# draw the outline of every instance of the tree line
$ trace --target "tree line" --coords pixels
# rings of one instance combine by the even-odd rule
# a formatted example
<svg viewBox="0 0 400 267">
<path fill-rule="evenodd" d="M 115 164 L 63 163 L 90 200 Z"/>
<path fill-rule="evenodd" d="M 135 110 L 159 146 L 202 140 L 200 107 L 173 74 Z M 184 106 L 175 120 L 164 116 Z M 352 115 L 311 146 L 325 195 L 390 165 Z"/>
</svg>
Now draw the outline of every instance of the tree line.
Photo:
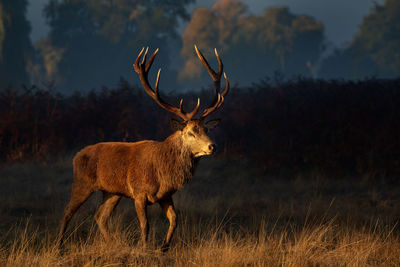
<svg viewBox="0 0 400 267">
<path fill-rule="evenodd" d="M 357 34 L 349 45 L 337 49 L 325 59 L 320 56 L 326 51 L 327 41 L 324 35 L 324 26 L 311 16 L 294 14 L 286 7 L 281 6 L 268 8 L 260 15 L 249 14 L 245 2 L 234 0 L 219 0 L 210 8 L 196 8 L 191 15 L 186 9 L 194 0 L 166 1 L 150 0 L 109 0 L 103 1 L 81 0 L 49 0 L 43 12 L 50 30 L 48 36 L 32 44 L 29 37 L 30 25 L 26 18 L 27 0 L 0 0 L 0 88 L 23 84 L 40 84 L 54 81 L 63 92 L 85 91 L 105 85 L 112 86 L 122 77 L 134 84 L 136 77 L 131 70 L 134 57 L 143 45 L 162 48 L 158 60 L 163 68 L 163 84 L 172 91 L 187 85 L 192 90 L 205 75 L 193 52 L 193 46 L 196 42 L 206 53 L 212 53 L 212 48 L 218 47 L 232 81 L 243 85 L 252 83 L 278 72 L 289 78 L 300 75 L 307 77 L 357 79 L 368 77 L 396 78 L 400 72 L 399 46 L 400 0 L 387 0 L 381 4 L 377 4 L 364 19 Z M 178 29 L 182 23 L 188 23 L 182 34 Z M 185 66 L 178 70 L 179 65 Z"/>
<path fill-rule="evenodd" d="M 218 145 L 218 157 L 234 160 L 250 160 L 262 169 L 271 172 L 278 171 L 320 170 L 330 172 L 360 173 L 392 175 L 400 172 L 400 121 L 400 80 L 386 80 L 372 79 L 358 82 L 328 81 L 303 78 L 295 81 L 273 82 L 265 80 L 249 88 L 233 87 L 226 97 L 222 108 L 215 116 L 222 119 L 221 124 L 212 135 Z M 102 141 L 136 141 L 144 139 L 164 140 L 171 132 L 168 126 L 171 114 L 160 108 L 144 91 L 141 87 L 133 86 L 121 79 L 119 86 L 83 94 L 77 93 L 67 96 L 57 93 L 50 83 L 47 88 L 26 88 L 22 90 L 7 89 L 0 92 L 0 161 L 5 162 L 32 160 L 43 162 L 74 153 L 84 146 Z M 183 98 L 187 111 L 194 107 L 199 96 L 204 106 L 212 100 L 212 88 L 206 88 L 197 93 L 189 92 L 182 94 L 168 94 L 163 97 L 170 103 L 177 106 L 179 99 Z"/>
</svg>

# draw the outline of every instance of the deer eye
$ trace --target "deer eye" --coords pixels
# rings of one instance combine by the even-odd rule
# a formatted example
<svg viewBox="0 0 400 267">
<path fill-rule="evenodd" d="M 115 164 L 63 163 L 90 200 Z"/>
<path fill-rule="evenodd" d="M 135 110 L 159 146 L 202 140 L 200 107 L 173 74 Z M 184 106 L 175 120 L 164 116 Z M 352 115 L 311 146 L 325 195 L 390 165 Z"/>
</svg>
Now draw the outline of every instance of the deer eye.
<svg viewBox="0 0 400 267">
<path fill-rule="evenodd" d="M 194 133 L 198 134 L 200 132 L 198 127 L 196 126 L 194 127 L 192 128 L 194 129 L 192 129 Z"/>
<path fill-rule="evenodd" d="M 194 133 L 190 131 L 188 131 L 188 135 L 192 137 L 195 137 Z"/>
</svg>

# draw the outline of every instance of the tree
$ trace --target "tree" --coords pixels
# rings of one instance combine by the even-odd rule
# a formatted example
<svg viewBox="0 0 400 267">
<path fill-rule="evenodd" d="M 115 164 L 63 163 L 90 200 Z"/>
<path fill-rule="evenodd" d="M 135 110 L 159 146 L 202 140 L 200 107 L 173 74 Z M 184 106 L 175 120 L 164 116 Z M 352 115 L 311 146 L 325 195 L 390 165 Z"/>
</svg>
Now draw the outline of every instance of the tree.
<svg viewBox="0 0 400 267">
<path fill-rule="evenodd" d="M 187 82 L 190 81 L 194 83 L 198 82 L 204 74 L 202 66 L 198 62 L 197 58 L 193 56 L 193 47 L 196 43 L 207 54 L 213 53 L 211 48 L 216 47 L 226 55 L 228 50 L 232 48 L 232 40 L 235 33 L 241 26 L 242 22 L 241 20 L 248 8 L 241 2 L 233 0 L 223 0 L 215 3 L 211 9 L 205 8 L 198 8 L 194 11 L 190 21 L 182 35 L 182 45 L 181 56 L 184 60 L 184 68 L 179 72 L 178 80 Z M 225 57 L 226 66 L 231 65 L 232 61 Z M 208 58 L 214 58 L 210 56 Z"/>
<path fill-rule="evenodd" d="M 27 66 L 30 62 L 31 58 L 33 54 L 33 50 L 29 36 L 31 28 L 29 23 L 26 18 L 27 0 L 15 0 L 11 1 L 7 0 L 0 0 L 0 86 L 3 87 L 28 83 L 29 79 L 27 71 Z"/>
<path fill-rule="evenodd" d="M 49 38 L 38 43 L 49 79 L 56 75 L 58 84 L 66 90 L 73 91 L 82 89 L 86 90 L 103 85 L 111 85 L 116 83 L 122 75 L 128 78 L 135 77 L 132 70 L 132 64 L 142 46 L 150 45 L 152 49 L 159 47 L 164 51 L 160 55 L 159 59 L 162 65 L 168 64 L 169 58 L 167 47 L 169 40 L 178 37 L 176 30 L 179 20 L 189 18 L 184 6 L 193 0 L 174 1 L 144 0 L 107 0 L 103 1 L 87 0 L 51 0 L 45 9 L 45 15 L 50 28 Z M 174 75 L 168 73 L 163 75 L 169 84 L 174 83 Z"/>
<path fill-rule="evenodd" d="M 274 70 L 278 70 L 287 75 L 311 75 L 313 74 L 309 66 L 319 59 L 320 54 L 323 48 L 324 36 L 323 32 L 324 30 L 322 23 L 316 21 L 311 17 L 303 15 L 293 15 L 288 8 L 283 6 L 269 8 L 260 16 L 253 16 L 247 27 L 254 29 L 248 41 L 248 45 L 255 43 L 262 55 L 268 56 L 272 63 L 276 65 L 277 59 L 279 66 L 273 65 Z"/>
<path fill-rule="evenodd" d="M 368 76 L 395 77 L 400 75 L 400 0 L 387 0 L 382 4 L 376 3 L 370 14 L 364 17 L 359 33 L 355 37 L 349 46 L 341 49 L 337 49 L 335 53 L 326 59 L 323 64 L 321 70 L 321 76 L 329 78 L 334 78 L 341 77 L 351 79 L 359 79 Z"/>
<path fill-rule="evenodd" d="M 232 79 L 242 83 L 249 84 L 274 73 L 277 69 L 288 76 L 301 74 L 306 75 L 312 75 L 310 66 L 319 58 L 324 43 L 323 25 L 308 16 L 292 14 L 287 7 L 275 7 L 266 9 L 262 15 L 247 15 L 247 8 L 243 3 L 236 0 L 223 0 L 217 2 L 211 9 L 199 8 L 195 10 L 191 20 L 182 36 L 183 46 L 181 54 L 185 61 L 185 67 L 179 74 L 180 80 L 199 80 L 204 73 L 193 54 L 193 44 L 197 44 L 201 47 L 218 47 L 223 56 Z"/>
</svg>

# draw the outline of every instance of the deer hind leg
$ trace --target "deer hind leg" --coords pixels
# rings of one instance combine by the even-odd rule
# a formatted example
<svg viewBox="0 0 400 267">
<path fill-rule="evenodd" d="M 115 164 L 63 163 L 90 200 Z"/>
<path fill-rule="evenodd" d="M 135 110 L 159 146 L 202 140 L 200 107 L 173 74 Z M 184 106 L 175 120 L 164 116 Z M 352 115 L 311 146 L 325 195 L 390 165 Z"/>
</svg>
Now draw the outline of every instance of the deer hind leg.
<svg viewBox="0 0 400 267">
<path fill-rule="evenodd" d="M 146 242 L 147 242 L 149 227 L 148 229 L 147 210 L 147 206 L 146 201 L 147 201 L 145 197 L 141 197 L 143 198 L 136 198 L 135 201 L 135 206 L 138 218 L 140 224 L 141 232 L 141 239 L 144 246 L 146 246 Z"/>
<path fill-rule="evenodd" d="M 103 201 L 101 205 L 97 211 L 95 215 L 95 219 L 98 225 L 100 231 L 103 236 L 106 240 L 109 240 L 110 238 L 106 223 L 112 212 L 121 199 L 121 196 L 119 195 L 106 192 L 103 192 Z"/>
<path fill-rule="evenodd" d="M 69 222 L 75 213 L 79 208 L 89 197 L 93 192 L 93 190 L 92 189 L 87 187 L 88 186 L 79 186 L 75 184 L 73 184 L 72 189 L 71 196 L 70 200 L 65 209 L 63 218 L 61 222 L 57 241 L 58 244 L 61 245 L 63 240 L 63 236 Z"/>
<path fill-rule="evenodd" d="M 161 248 L 162 251 L 166 251 L 168 250 L 171 239 L 176 228 L 177 222 L 176 224 L 177 216 L 174 207 L 172 198 L 167 198 L 169 199 L 164 199 L 159 201 L 159 203 L 161 207 L 164 211 L 169 221 L 169 228 L 165 239 L 163 244 Z"/>
</svg>

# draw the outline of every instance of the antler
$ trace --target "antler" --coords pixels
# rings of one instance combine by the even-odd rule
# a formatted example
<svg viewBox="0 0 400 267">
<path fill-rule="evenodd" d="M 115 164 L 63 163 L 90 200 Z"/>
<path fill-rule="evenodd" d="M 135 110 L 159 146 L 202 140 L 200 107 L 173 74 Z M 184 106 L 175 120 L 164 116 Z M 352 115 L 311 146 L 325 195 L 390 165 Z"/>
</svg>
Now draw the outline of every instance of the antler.
<svg viewBox="0 0 400 267">
<path fill-rule="evenodd" d="M 199 98 L 197 104 L 192 112 L 186 113 L 183 109 L 183 99 L 180 100 L 179 108 L 170 105 L 163 100 L 161 98 L 159 94 L 158 88 L 160 73 L 161 69 L 159 69 L 156 80 L 154 90 L 152 88 L 148 80 L 148 73 L 159 49 L 154 52 L 146 64 L 146 59 L 148 51 L 148 47 L 146 48 L 141 64 L 140 59 L 144 51 L 144 46 L 138 56 L 134 64 L 134 69 L 139 75 L 140 80 L 147 94 L 151 96 L 159 105 L 168 111 L 173 113 L 180 117 L 185 121 L 189 121 L 195 116 L 198 111 L 200 104 L 200 100 Z"/>
<path fill-rule="evenodd" d="M 214 82 L 214 86 L 215 94 L 214 99 L 212 103 L 208 108 L 204 110 L 203 114 L 201 115 L 201 119 L 204 119 L 213 112 L 221 106 L 224 100 L 224 98 L 229 91 L 230 87 L 229 82 L 225 73 L 224 72 L 224 77 L 226 82 L 226 86 L 224 91 L 220 94 L 220 84 L 221 76 L 223 72 L 223 65 L 221 60 L 216 49 L 214 51 L 217 58 L 218 63 L 219 67 L 218 73 L 217 73 L 212 69 L 203 55 L 197 47 L 195 44 L 195 49 L 198 56 L 200 60 L 203 64 L 207 70 Z"/>
</svg>

